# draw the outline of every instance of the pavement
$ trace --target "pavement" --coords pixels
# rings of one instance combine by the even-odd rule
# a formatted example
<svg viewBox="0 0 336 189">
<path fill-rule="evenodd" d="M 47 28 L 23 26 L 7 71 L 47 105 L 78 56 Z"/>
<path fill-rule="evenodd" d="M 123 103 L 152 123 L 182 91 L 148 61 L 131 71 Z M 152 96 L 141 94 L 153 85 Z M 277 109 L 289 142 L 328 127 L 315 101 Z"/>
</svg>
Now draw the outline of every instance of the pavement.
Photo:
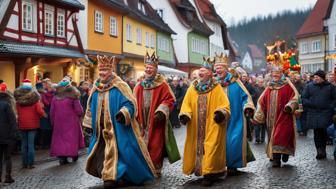
<svg viewBox="0 0 336 189">
<path fill-rule="evenodd" d="M 326 160 L 318 161 L 314 158 L 316 154 L 314 145 L 312 132 L 309 132 L 308 137 L 297 137 L 297 149 L 295 157 L 290 157 L 288 163 L 284 164 L 282 168 L 272 168 L 270 163 L 265 154 L 265 145 L 250 143 L 256 158 L 256 161 L 249 163 L 246 168 L 240 170 L 239 176 L 230 176 L 222 179 L 214 184 L 211 188 L 226 188 L 230 189 L 241 188 L 270 188 L 274 189 L 281 188 L 289 188 L 298 189 L 302 188 L 317 189 L 332 189 L 336 188 L 336 162 L 333 157 L 332 150 L 332 146 L 327 147 L 328 156 Z M 14 171 L 13 175 L 15 182 L 10 185 L 6 185 L 0 182 L 0 188 L 31 189 L 97 189 L 103 188 L 101 180 L 91 176 L 85 172 L 85 164 L 87 156 L 85 151 L 81 151 L 81 156 L 77 162 L 60 167 L 55 158 L 50 158 L 47 151 L 37 151 L 36 160 L 36 168 L 31 170 L 20 169 L 20 157 L 14 157 Z M 187 176 L 182 173 L 182 160 L 170 165 L 166 160 L 165 162 L 162 177 L 151 183 L 147 183 L 142 186 L 125 187 L 128 188 L 141 188 L 145 189 L 150 188 L 202 188 L 200 178 L 193 176 Z M 174 129 L 181 155 L 183 155 L 183 151 L 186 128 L 180 128 Z"/>
</svg>

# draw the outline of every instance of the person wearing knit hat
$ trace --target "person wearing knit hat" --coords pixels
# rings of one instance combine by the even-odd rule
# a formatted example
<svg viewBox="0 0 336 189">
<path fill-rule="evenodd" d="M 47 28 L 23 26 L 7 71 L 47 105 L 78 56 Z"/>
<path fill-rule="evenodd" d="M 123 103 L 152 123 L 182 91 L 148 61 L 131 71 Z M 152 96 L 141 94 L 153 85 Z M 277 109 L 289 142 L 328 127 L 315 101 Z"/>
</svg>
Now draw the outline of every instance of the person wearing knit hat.
<svg viewBox="0 0 336 189">
<path fill-rule="evenodd" d="M 6 92 L 7 90 L 7 85 L 5 83 L 1 83 L 0 86 L 0 92 Z"/>
<path fill-rule="evenodd" d="M 28 90 L 32 89 L 32 84 L 31 80 L 27 79 L 24 79 L 22 82 L 21 88 L 23 89 L 27 89 Z"/>
<path fill-rule="evenodd" d="M 306 124 L 305 123 L 306 129 L 314 129 L 314 140 L 317 153 L 316 158 L 319 160 L 326 159 L 326 151 L 327 127 L 333 124 L 333 118 L 336 118 L 334 107 L 335 107 L 336 95 L 336 87 L 326 80 L 326 76 L 325 71 L 319 70 L 314 73 L 314 77 L 313 82 L 308 83 L 304 89 L 302 93 L 302 102 L 303 108 L 307 115 Z M 336 153 L 335 156 L 336 161 Z"/>
<path fill-rule="evenodd" d="M 324 80 L 326 80 L 326 74 L 323 70 L 319 70 L 317 71 L 312 75 L 315 76 L 315 75 L 318 76 Z"/>
<path fill-rule="evenodd" d="M 183 173 L 187 175 L 195 174 L 197 176 L 204 176 L 202 183 L 203 186 L 211 186 L 226 169 L 226 149 L 225 145 L 226 141 L 226 126 L 230 116 L 230 106 L 228 98 L 221 87 L 213 77 L 213 65 L 214 61 L 209 58 L 203 58 L 204 62 L 202 67 L 199 72 L 199 79 L 194 80 L 188 89 L 184 98 L 179 116 L 180 123 L 187 126 L 187 135 L 184 149 L 183 168 Z"/>
<path fill-rule="evenodd" d="M 71 85 L 71 78 L 69 76 L 65 76 L 58 84 L 58 86 L 63 87 L 67 87 Z"/>
</svg>

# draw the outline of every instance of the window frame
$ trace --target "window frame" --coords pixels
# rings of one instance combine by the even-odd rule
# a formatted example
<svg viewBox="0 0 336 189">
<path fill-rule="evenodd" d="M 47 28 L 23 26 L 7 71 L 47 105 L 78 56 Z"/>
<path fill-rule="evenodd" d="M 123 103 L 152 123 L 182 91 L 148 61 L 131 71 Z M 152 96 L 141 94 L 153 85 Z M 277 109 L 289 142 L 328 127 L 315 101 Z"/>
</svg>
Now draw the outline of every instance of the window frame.
<svg viewBox="0 0 336 189">
<path fill-rule="evenodd" d="M 21 17 L 22 30 L 28 32 L 32 32 L 34 31 L 33 22 L 34 21 L 33 16 L 34 4 L 30 2 L 24 1 L 22 1 L 21 10 L 22 10 L 21 15 L 22 19 Z M 30 17 L 30 25 L 28 19 L 25 20 L 25 15 L 24 6 L 28 6 L 31 7 L 30 14 L 29 13 Z M 29 24 L 30 28 L 28 26 Z M 27 14 L 28 16 L 28 13 Z"/>
<path fill-rule="evenodd" d="M 308 42 L 302 42 L 300 48 L 300 53 L 303 54 L 308 54 L 309 53 L 308 50 Z"/>
<path fill-rule="evenodd" d="M 126 25 L 126 39 L 128 42 L 132 42 L 132 25 L 128 23 Z"/>
<path fill-rule="evenodd" d="M 110 35 L 114 37 L 117 37 L 118 35 L 118 25 L 117 18 L 113 16 L 110 16 Z"/>
<path fill-rule="evenodd" d="M 94 13 L 94 31 L 100 33 L 104 33 L 104 17 L 102 12 L 97 10 L 95 10 Z"/>
<path fill-rule="evenodd" d="M 142 44 L 142 29 L 138 27 L 136 30 L 136 44 L 141 46 Z"/>
<path fill-rule="evenodd" d="M 153 33 L 151 33 L 150 36 L 150 46 L 153 50 L 155 47 L 155 38 Z"/>
<path fill-rule="evenodd" d="M 57 23 L 56 28 L 57 26 L 56 31 L 56 36 L 61 38 L 65 38 L 65 32 L 66 28 L 64 27 L 66 27 L 65 22 L 65 13 L 63 12 L 57 12 Z M 62 25 L 59 24 L 61 23 L 59 18 L 61 17 L 59 16 L 63 17 L 62 23 L 64 24 Z M 63 29 L 61 32 L 61 27 L 63 27 Z M 61 33 L 62 31 L 62 35 L 58 33 Z"/>
<path fill-rule="evenodd" d="M 321 40 L 314 40 L 313 42 L 312 40 L 311 49 L 312 54 L 313 53 L 317 53 L 321 52 Z M 314 46 L 316 45 L 314 44 L 319 44 L 319 50 L 318 47 L 317 49 L 318 45 Z"/>
<path fill-rule="evenodd" d="M 146 48 L 150 48 L 150 36 L 149 32 L 146 32 L 145 35 L 145 46 Z"/>
<path fill-rule="evenodd" d="M 47 8 L 45 8 L 44 11 L 44 35 L 49 36 L 54 36 L 54 30 L 55 30 L 54 26 L 55 14 L 54 14 L 55 12 Z M 49 17 L 46 15 L 50 14 L 51 15 L 50 20 L 49 22 Z M 51 27 L 47 29 L 47 26 Z"/>
</svg>

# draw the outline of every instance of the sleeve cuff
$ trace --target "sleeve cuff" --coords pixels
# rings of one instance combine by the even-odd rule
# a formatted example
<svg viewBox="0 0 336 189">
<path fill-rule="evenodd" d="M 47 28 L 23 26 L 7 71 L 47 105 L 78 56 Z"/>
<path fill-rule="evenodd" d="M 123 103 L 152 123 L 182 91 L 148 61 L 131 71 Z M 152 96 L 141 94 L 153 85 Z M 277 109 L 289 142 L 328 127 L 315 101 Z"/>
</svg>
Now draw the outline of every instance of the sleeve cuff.
<svg viewBox="0 0 336 189">
<path fill-rule="evenodd" d="M 127 108 L 126 107 L 122 107 L 120 110 L 120 111 L 123 115 L 125 119 L 125 125 L 130 125 L 131 123 L 131 119 L 132 119 L 130 114 Z"/>
<path fill-rule="evenodd" d="M 191 114 L 189 113 L 182 113 L 181 114 L 180 113 L 178 117 L 179 119 L 183 116 L 187 116 L 191 121 Z"/>
<path fill-rule="evenodd" d="M 166 105 L 162 104 L 161 103 L 157 109 L 156 109 L 155 113 L 160 112 L 162 112 L 166 117 L 166 119 L 169 119 L 169 115 L 170 111 L 169 113 L 169 107 Z"/>
<path fill-rule="evenodd" d="M 294 101 L 289 101 L 291 102 L 287 103 L 285 107 L 290 107 L 291 108 L 291 112 L 289 113 L 294 113 L 299 107 L 299 106 L 298 102 Z"/>
<path fill-rule="evenodd" d="M 84 126 L 82 127 L 91 128 L 92 128 L 92 124 L 91 120 L 92 120 L 91 112 L 87 111 L 84 117 L 82 125 Z"/>
</svg>

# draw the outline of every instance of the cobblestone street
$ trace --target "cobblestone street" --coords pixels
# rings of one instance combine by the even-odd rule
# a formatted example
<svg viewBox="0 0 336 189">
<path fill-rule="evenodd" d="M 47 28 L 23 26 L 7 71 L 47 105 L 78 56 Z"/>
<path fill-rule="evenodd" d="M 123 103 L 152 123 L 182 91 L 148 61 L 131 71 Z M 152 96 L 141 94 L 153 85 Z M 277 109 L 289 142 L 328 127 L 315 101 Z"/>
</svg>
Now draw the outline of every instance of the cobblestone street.
<svg viewBox="0 0 336 189">
<path fill-rule="evenodd" d="M 272 168 L 271 165 L 264 152 L 264 145 L 257 145 L 253 143 L 252 147 L 257 160 L 249 164 L 247 168 L 241 169 L 241 173 L 237 176 L 224 178 L 213 186 L 213 188 L 331 188 L 335 188 L 336 184 L 336 164 L 333 158 L 331 146 L 328 146 L 328 159 L 324 161 L 317 161 L 315 158 L 315 149 L 313 145 L 312 133 L 309 133 L 308 137 L 298 137 L 297 144 L 297 152 L 295 158 L 291 157 L 288 163 L 281 168 Z M 87 188 L 94 189 L 103 188 L 100 180 L 90 176 L 85 171 L 86 154 L 80 158 L 78 162 L 64 166 L 59 166 L 57 161 L 49 161 L 36 165 L 36 168 L 32 170 L 24 170 L 16 169 L 14 175 L 16 182 L 8 186 L 1 184 L 0 188 L 13 188 L 22 189 L 26 188 L 43 189 L 49 188 L 56 189 L 71 188 L 75 189 L 80 188 Z M 166 162 L 163 171 L 162 178 L 158 179 L 153 183 L 146 184 L 142 187 L 129 187 L 132 188 L 201 188 L 199 179 L 193 176 L 187 176 L 183 175 L 181 170 L 182 160 L 172 165 Z M 176 136 L 179 143 L 180 152 L 183 153 L 183 149 L 185 134 L 185 128 L 175 129 Z"/>
</svg>

